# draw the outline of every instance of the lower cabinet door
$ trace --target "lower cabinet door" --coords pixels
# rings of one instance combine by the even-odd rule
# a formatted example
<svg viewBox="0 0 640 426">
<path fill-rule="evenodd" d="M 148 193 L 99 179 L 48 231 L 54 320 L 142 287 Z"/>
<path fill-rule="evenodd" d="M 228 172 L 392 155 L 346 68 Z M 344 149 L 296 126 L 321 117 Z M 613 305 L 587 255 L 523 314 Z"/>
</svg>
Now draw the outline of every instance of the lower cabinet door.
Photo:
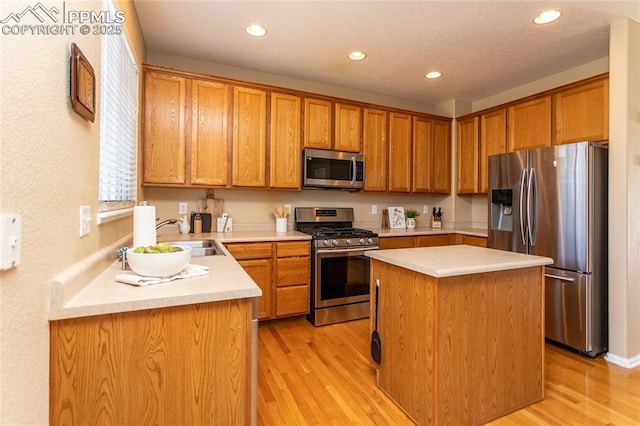
<svg viewBox="0 0 640 426">
<path fill-rule="evenodd" d="M 292 315 L 297 314 L 304 314 L 309 313 L 309 285 L 303 285 L 297 286 L 278 287 L 276 290 L 276 316 Z"/>
</svg>

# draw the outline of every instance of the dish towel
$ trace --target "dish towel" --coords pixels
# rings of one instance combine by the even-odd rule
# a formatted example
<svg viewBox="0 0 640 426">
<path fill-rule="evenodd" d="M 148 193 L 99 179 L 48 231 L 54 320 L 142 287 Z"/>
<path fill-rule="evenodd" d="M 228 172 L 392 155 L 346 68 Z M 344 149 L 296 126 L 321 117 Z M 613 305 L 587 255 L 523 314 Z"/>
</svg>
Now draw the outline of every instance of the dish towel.
<svg viewBox="0 0 640 426">
<path fill-rule="evenodd" d="M 154 284 L 162 283 L 180 279 L 189 278 L 206 275 L 209 273 L 209 267 L 201 265 L 188 264 L 182 271 L 175 275 L 168 277 L 148 277 L 126 273 L 116 275 L 116 280 L 123 283 L 138 286 L 146 286 Z"/>
</svg>

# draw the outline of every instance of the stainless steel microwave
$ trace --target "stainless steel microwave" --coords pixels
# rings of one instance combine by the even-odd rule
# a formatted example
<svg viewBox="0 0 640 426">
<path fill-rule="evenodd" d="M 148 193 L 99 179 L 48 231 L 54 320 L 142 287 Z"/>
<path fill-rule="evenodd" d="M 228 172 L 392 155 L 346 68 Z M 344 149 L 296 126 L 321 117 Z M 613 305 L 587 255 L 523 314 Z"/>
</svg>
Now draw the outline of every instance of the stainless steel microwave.
<svg viewBox="0 0 640 426">
<path fill-rule="evenodd" d="M 303 155 L 303 187 L 308 188 L 329 188 L 353 190 L 362 189 L 364 186 L 364 157 L 362 154 L 347 152 L 323 150 L 306 148 Z"/>
</svg>

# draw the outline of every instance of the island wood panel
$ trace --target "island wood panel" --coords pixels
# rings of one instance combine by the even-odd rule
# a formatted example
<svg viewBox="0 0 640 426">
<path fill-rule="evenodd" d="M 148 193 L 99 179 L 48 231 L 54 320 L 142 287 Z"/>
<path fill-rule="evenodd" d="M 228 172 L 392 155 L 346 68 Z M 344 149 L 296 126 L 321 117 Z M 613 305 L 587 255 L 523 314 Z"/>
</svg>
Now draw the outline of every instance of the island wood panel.
<svg viewBox="0 0 640 426">
<path fill-rule="evenodd" d="M 265 187 L 266 183 L 266 95 L 265 91 L 235 86 L 234 90 L 233 107 L 233 134 L 232 143 L 233 149 L 232 186 L 247 187 Z"/>
<path fill-rule="evenodd" d="M 229 133 L 228 129 L 229 113 L 229 86 L 224 84 L 197 80 L 192 80 L 192 106 L 191 123 L 192 127 L 190 148 L 191 152 L 191 183 L 209 185 L 224 186 L 228 185 L 229 159 Z"/>
<path fill-rule="evenodd" d="M 103 424 L 133 425 L 154 424 L 174 425 L 249 424 L 250 417 L 251 325 L 252 299 L 238 299 L 235 300 L 53 321 L 50 326 L 50 424 L 98 425 Z"/>
<path fill-rule="evenodd" d="M 380 281 L 378 326 L 382 342 L 382 363 L 378 365 L 370 361 L 378 370 L 378 385 L 418 424 L 482 424 L 541 400 L 544 394 L 544 344 L 543 267 L 537 267 L 443 278 L 439 279 L 375 260 L 371 262 L 371 295 L 375 294 L 375 281 Z M 371 307 L 371 330 L 375 317 L 375 310 Z"/>
<path fill-rule="evenodd" d="M 387 120 L 388 112 L 381 110 L 365 108 L 364 113 L 363 152 L 365 160 L 365 170 L 364 191 L 386 191 L 387 187 L 387 160 L 388 156 L 387 145 Z"/>
<path fill-rule="evenodd" d="M 300 189 L 301 181 L 301 101 L 299 97 L 276 93 L 271 93 L 270 158 L 270 187 L 279 188 Z"/>
<path fill-rule="evenodd" d="M 157 72 L 145 71 L 144 107 L 144 119 L 143 182 L 148 183 L 185 183 L 186 175 L 185 159 L 186 153 L 185 117 L 186 113 L 186 94 L 187 78 Z"/>
<path fill-rule="evenodd" d="M 438 330 L 437 344 L 439 397 L 438 418 L 442 424 L 481 424 L 542 400 L 544 393 L 544 316 L 543 267 L 529 268 L 445 278 L 441 279 L 437 290 Z"/>
<path fill-rule="evenodd" d="M 378 298 L 380 317 L 378 324 L 382 350 L 381 363 L 378 367 L 378 386 L 390 397 L 412 418 L 420 424 L 433 424 L 437 420 L 434 413 L 438 384 L 435 370 L 436 354 L 434 331 L 437 325 L 435 314 L 435 279 L 413 271 L 372 260 L 371 265 L 372 286 L 375 285 L 375 279 L 379 279 L 380 285 Z M 375 319 L 375 310 L 370 317 Z M 371 294 L 376 294 L 373 286 Z"/>
</svg>

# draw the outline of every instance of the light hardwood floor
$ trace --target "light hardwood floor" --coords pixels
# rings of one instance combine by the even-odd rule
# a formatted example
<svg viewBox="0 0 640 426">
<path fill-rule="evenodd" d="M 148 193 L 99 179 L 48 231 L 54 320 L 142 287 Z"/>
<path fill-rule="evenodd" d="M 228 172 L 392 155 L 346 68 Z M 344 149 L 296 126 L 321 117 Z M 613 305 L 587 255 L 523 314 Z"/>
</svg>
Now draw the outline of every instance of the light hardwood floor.
<svg viewBox="0 0 640 426">
<path fill-rule="evenodd" d="M 345 425 L 350 424 L 409 425 L 413 424 L 407 416 L 376 387 L 374 369 L 369 366 L 369 328 L 368 319 L 314 328 L 304 317 L 259 323 L 258 382 L 258 425 Z M 608 363 L 600 357 L 594 360 L 546 344 L 545 355 L 545 400 L 497 420 L 491 425 L 640 425 L 640 368 L 629 370 Z"/>
</svg>

